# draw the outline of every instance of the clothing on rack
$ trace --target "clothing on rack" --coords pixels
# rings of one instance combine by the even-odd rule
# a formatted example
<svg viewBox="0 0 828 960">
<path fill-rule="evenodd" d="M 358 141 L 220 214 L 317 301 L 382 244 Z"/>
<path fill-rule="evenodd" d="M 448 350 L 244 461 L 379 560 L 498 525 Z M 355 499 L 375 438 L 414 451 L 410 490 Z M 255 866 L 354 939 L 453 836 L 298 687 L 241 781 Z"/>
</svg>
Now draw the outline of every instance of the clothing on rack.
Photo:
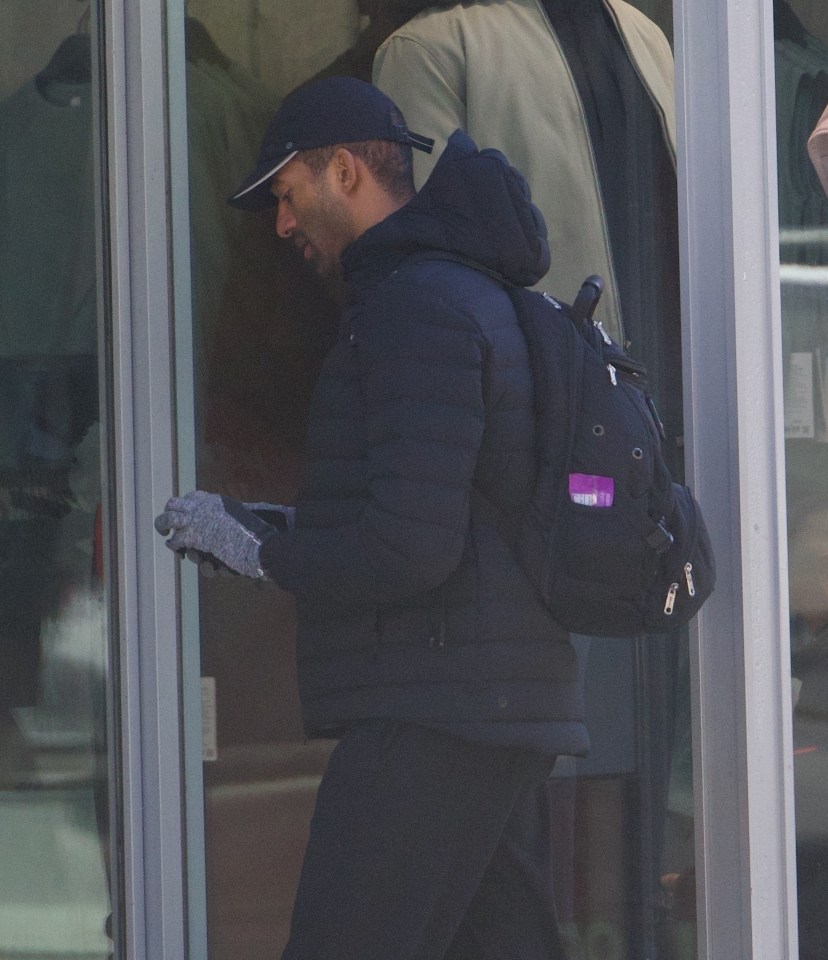
<svg viewBox="0 0 828 960">
<path fill-rule="evenodd" d="M 807 141 L 828 99 L 828 47 L 806 31 L 787 3 L 777 0 L 775 29 L 779 219 L 781 232 L 783 347 L 786 365 L 785 390 L 785 428 L 788 441 L 828 441 L 828 321 L 828 307 L 822 286 L 788 275 L 787 264 L 793 269 L 828 265 L 828 198 L 823 191 L 808 154 Z M 789 445 L 788 471 L 798 472 L 797 460 L 803 453 L 800 445 Z"/>
<path fill-rule="evenodd" d="M 187 19 L 188 39 L 187 75 L 191 249 L 197 432 L 200 482 L 211 479 L 210 471 L 218 468 L 213 448 L 238 446 L 246 451 L 247 468 L 257 457 L 250 451 L 263 436 L 276 436 L 287 452 L 301 447 L 310 392 L 327 343 L 327 329 L 334 330 L 335 307 L 293 247 L 276 239 L 270 214 L 251 219 L 228 205 L 226 200 L 256 160 L 260 141 L 275 106 L 274 98 L 259 81 L 206 38 L 204 29 L 191 17 Z M 295 474 L 294 453 L 286 473 Z"/>
<path fill-rule="evenodd" d="M 98 415 L 97 372 L 97 325 L 94 196 L 91 147 L 91 54 L 88 34 L 73 34 L 61 43 L 45 67 L 0 105 L 0 466 L 0 566 L 4 584 L 0 596 L 0 707 L 32 705 L 38 696 L 42 623 L 57 614 L 61 589 L 78 564 L 86 564 L 81 546 L 67 535 L 66 520 L 77 510 L 75 449 Z"/>
</svg>

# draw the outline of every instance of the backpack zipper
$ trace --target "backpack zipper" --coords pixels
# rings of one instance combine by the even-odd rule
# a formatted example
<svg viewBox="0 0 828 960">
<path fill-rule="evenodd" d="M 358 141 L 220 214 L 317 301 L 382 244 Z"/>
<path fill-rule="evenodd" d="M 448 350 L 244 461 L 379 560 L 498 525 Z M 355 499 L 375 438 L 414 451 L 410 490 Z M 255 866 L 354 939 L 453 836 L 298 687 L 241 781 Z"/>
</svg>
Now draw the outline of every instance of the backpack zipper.
<svg viewBox="0 0 828 960">
<path fill-rule="evenodd" d="M 684 564 L 684 573 L 687 585 L 688 595 L 693 598 L 696 594 L 692 573 L 693 564 L 689 561 Z"/>
<path fill-rule="evenodd" d="M 696 591 L 693 576 L 693 562 L 687 559 L 682 568 L 683 580 L 686 586 L 688 597 L 696 597 Z M 665 600 L 664 615 L 669 616 L 673 615 L 676 599 L 681 584 L 678 580 L 670 584 Z M 689 540 L 688 553 L 691 557 L 696 547 L 698 520 L 694 510 L 693 517 L 693 523 Z"/>
<path fill-rule="evenodd" d="M 670 586 L 667 593 L 664 609 L 664 614 L 668 616 L 672 615 L 674 611 L 675 603 L 680 586 L 680 582 L 673 582 Z M 688 595 L 693 598 L 696 594 L 695 587 L 692 575 L 692 563 L 688 561 L 684 564 L 683 571 L 685 581 Z"/>
</svg>

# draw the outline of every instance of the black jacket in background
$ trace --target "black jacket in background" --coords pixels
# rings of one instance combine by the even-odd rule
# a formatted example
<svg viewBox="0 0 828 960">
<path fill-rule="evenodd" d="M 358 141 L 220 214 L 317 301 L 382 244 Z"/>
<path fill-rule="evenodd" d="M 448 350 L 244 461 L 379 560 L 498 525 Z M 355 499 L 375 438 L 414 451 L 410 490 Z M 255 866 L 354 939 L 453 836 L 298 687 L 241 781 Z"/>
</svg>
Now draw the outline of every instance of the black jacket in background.
<svg viewBox="0 0 828 960">
<path fill-rule="evenodd" d="M 581 667 L 565 633 L 549 619 L 496 529 L 474 511 L 472 485 L 505 513 L 517 515 L 529 499 L 534 473 L 532 387 L 526 347 L 505 289 L 484 273 L 439 255 L 466 257 L 520 285 L 533 285 L 548 267 L 547 231 L 522 178 L 498 153 L 479 151 L 465 133 L 455 133 L 428 182 L 410 203 L 360 237 L 343 254 L 347 299 L 338 339 L 324 365 L 313 403 L 308 441 L 308 463 L 297 511 L 297 530 L 268 540 L 261 559 L 275 581 L 297 596 L 299 685 L 306 727 L 312 735 L 327 735 L 356 720 L 376 718 L 445 723 L 537 721 L 550 724 L 550 749 L 562 753 L 583 753 L 588 743 L 583 721 Z"/>
</svg>

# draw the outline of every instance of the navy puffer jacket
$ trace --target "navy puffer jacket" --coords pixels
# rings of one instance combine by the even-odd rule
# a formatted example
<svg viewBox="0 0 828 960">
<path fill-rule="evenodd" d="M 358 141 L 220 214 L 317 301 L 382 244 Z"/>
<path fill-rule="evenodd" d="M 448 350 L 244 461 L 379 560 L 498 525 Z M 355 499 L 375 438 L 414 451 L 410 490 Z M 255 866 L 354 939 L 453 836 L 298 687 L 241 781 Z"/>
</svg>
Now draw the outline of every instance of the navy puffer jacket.
<svg viewBox="0 0 828 960">
<path fill-rule="evenodd" d="M 271 538 L 262 549 L 262 563 L 275 581 L 297 596 L 299 685 L 306 727 L 311 735 L 327 735 L 354 719 L 390 718 L 429 722 L 540 721 L 561 725 L 551 746 L 559 752 L 581 752 L 585 743 L 579 662 L 566 634 L 548 618 L 495 526 L 482 518 L 492 507 L 517 518 L 530 496 L 535 468 L 532 385 L 525 342 L 505 288 L 486 273 L 441 255 L 467 258 L 519 285 L 533 285 L 549 266 L 545 225 L 530 201 L 524 179 L 497 153 L 479 150 L 465 134 L 455 133 L 426 185 L 410 203 L 362 235 L 343 255 L 347 297 L 338 341 L 328 356 L 318 383 L 309 428 L 307 466 L 293 532 Z"/>
</svg>

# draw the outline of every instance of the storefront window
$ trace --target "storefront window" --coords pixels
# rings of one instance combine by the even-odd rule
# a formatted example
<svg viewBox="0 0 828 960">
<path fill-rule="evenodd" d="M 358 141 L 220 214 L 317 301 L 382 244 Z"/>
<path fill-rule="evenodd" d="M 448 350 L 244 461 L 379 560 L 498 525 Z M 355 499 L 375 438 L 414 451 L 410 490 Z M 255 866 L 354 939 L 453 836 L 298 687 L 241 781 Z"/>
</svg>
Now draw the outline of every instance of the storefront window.
<svg viewBox="0 0 828 960">
<path fill-rule="evenodd" d="M 114 956 L 112 915 L 119 883 L 111 797 L 114 787 L 110 704 L 112 693 L 111 587 L 104 547 L 109 506 L 103 477 L 107 446 L 102 377 L 105 341 L 102 337 L 102 161 L 95 145 L 105 139 L 99 127 L 100 80 L 92 65 L 100 27 L 95 9 L 76 0 L 31 3 L 12 0 L 0 8 L 0 639 L 0 956 L 12 958 L 79 957 L 98 960 Z"/>
<path fill-rule="evenodd" d="M 413 5 L 347 0 L 255 0 L 231 8 L 218 0 L 191 0 L 186 6 L 186 58 L 196 415 L 194 425 L 197 485 L 248 501 L 292 502 L 296 493 L 309 400 L 322 358 L 336 333 L 337 296 L 307 269 L 292 247 L 275 238 L 272 212 L 245 214 L 228 207 L 226 199 L 254 164 L 262 132 L 281 99 L 299 84 L 326 72 L 371 79 L 375 51 Z M 587 695 L 592 752 L 587 760 L 560 759 L 554 773 L 556 902 L 571 960 L 692 960 L 696 957 L 692 777 L 686 636 L 579 641 L 587 667 Z M 205 699 L 204 786 L 208 942 L 211 959 L 277 957 L 287 938 L 292 904 L 317 787 L 333 743 L 305 738 L 296 694 L 293 599 L 270 584 L 262 587 L 240 578 L 201 576 L 198 589 L 201 669 Z M 627 192 L 615 182 L 618 198 L 612 229 L 637 231 L 636 249 L 623 276 L 636 278 L 621 293 L 640 315 L 670 316 L 663 326 L 629 323 L 663 393 L 670 421 L 671 463 L 681 475 L 681 397 L 675 169 L 664 137 L 666 122 L 627 63 L 624 94 L 634 98 L 643 116 L 624 133 L 652 137 L 636 156 L 647 158 L 652 193 Z M 640 8 L 670 37 L 671 3 L 641 0 Z M 586 262 L 553 293 L 569 299 L 594 266 Z M 612 19 L 599 24 L 617 43 L 605 62 L 624 53 Z M 569 42 L 584 43 L 576 28 Z"/>
<path fill-rule="evenodd" d="M 323 355 L 335 331 L 336 303 L 289 245 L 276 240 L 272 213 L 246 214 L 227 206 L 227 198 L 256 162 L 261 137 L 275 107 L 292 88 L 327 66 L 355 42 L 361 24 L 351 0 L 255 2 L 232 8 L 216 0 L 191 0 L 185 22 L 194 353 L 196 478 L 198 486 L 247 500 L 289 503 L 295 498 L 310 393 Z M 305 740 L 300 719 L 294 658 L 294 611 L 292 598 L 272 585 L 263 588 L 241 578 L 201 576 L 198 590 L 201 668 L 205 705 L 204 795 L 207 932 L 211 960 L 238 956 L 272 958 L 284 947 L 316 790 L 333 744 Z"/>
<path fill-rule="evenodd" d="M 828 934 L 824 905 L 828 890 L 828 805 L 825 788 L 828 747 L 828 576 L 825 565 L 828 554 L 828 231 L 828 197 L 808 150 L 808 140 L 828 102 L 828 16 L 823 5 L 805 0 L 776 1 L 775 6 L 776 79 L 783 334 L 785 369 L 785 419 L 792 674 L 800 960 L 813 960 L 824 955 Z"/>
</svg>

